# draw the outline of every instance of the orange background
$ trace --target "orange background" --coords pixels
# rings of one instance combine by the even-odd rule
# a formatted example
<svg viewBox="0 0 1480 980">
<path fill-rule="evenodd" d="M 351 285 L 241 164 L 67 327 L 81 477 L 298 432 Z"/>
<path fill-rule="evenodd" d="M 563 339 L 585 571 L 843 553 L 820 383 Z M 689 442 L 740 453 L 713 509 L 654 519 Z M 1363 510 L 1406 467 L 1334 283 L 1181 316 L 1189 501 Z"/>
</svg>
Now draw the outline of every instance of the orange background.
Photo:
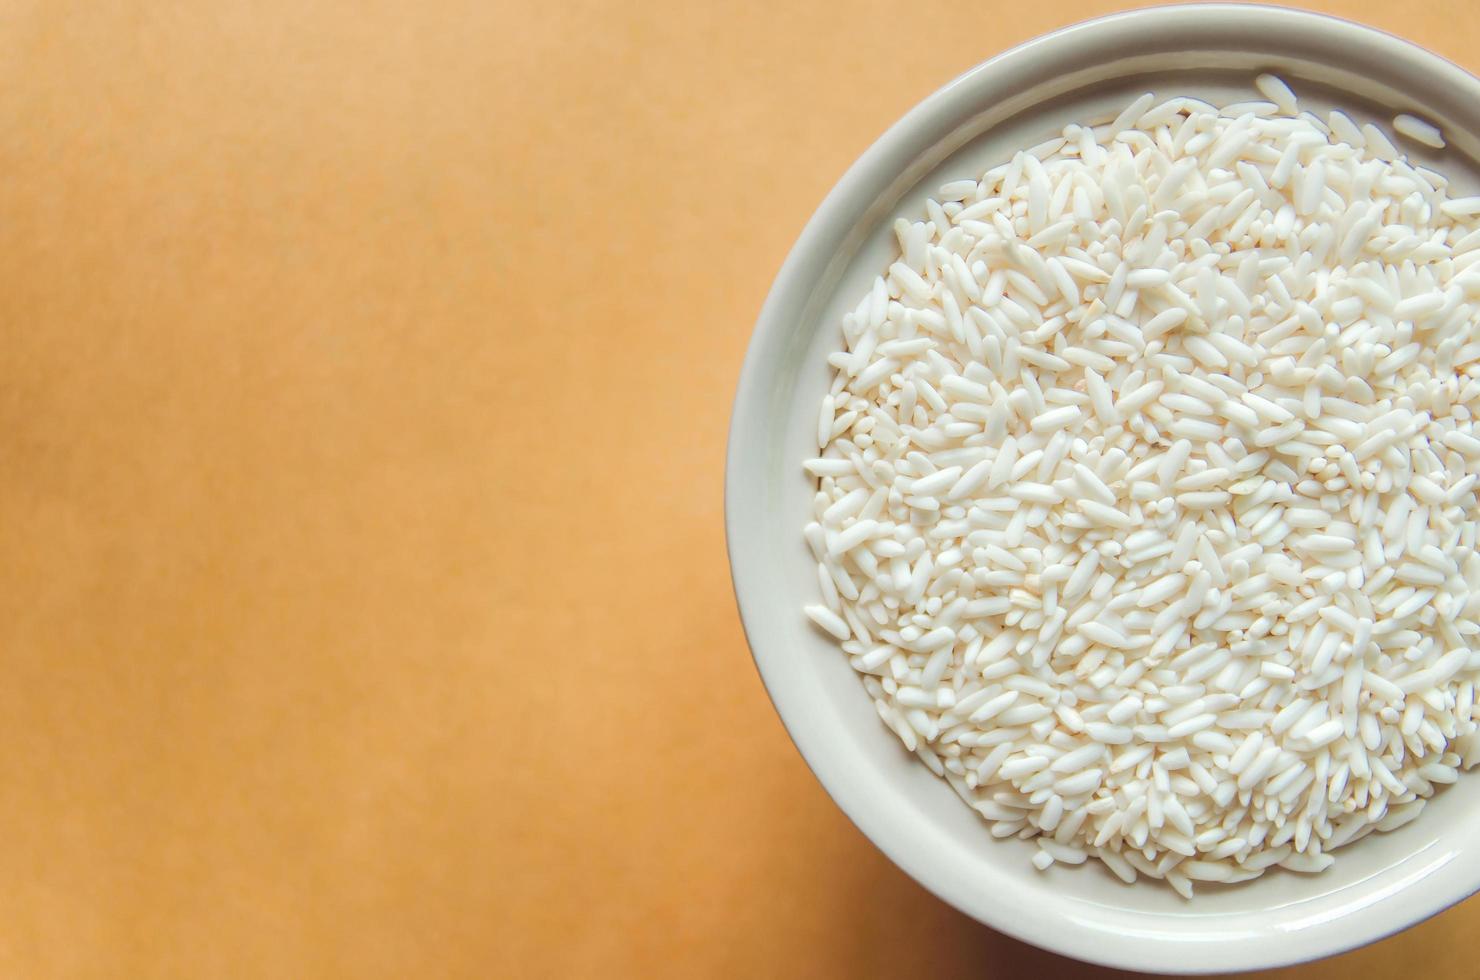
<svg viewBox="0 0 1480 980">
<path fill-rule="evenodd" d="M 721 520 L 721 469 L 729 402 L 754 315 L 801 224 L 848 164 L 903 110 L 966 67 L 1034 34 L 1119 6 L 1110 0 L 831 3 L 536 0 L 429 2 L 0 2 L 0 977 L 1108 976 L 1007 940 L 940 904 L 885 861 L 833 807 L 790 745 L 750 665 L 729 589 Z M 1391 941 L 1286 976 L 1475 977 L 1473 902 Z M 1469 0 L 1332 0 L 1319 6 L 1405 35 L 1480 70 L 1480 23 Z"/>
</svg>

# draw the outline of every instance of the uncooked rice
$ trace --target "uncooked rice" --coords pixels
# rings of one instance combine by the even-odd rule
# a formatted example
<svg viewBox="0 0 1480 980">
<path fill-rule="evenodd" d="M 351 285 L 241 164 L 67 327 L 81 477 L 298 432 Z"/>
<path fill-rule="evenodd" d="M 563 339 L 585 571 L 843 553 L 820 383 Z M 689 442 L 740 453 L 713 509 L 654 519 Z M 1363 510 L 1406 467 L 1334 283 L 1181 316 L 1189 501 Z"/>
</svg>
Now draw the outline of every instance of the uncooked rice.
<svg viewBox="0 0 1480 980">
<path fill-rule="evenodd" d="M 1399 134 L 1430 148 L 1441 149 L 1446 146 L 1441 130 L 1429 122 L 1409 114 L 1399 114 L 1393 118 L 1393 128 Z"/>
<path fill-rule="evenodd" d="M 1409 163 L 1374 125 L 1301 111 L 1288 85 L 1268 74 L 1255 81 L 1262 99 L 1220 109 L 1194 99 L 1141 97 L 1107 123 L 1076 126 L 978 177 L 946 183 L 919 218 L 894 222 L 900 254 L 842 321 L 846 347 L 828 358 L 837 372 L 817 418 L 816 505 L 803 535 L 817 562 L 820 597 L 805 613 L 845 651 L 889 729 L 987 821 L 992 836 L 1035 839 L 1035 867 L 1097 860 L 1123 881 L 1159 877 L 1190 898 L 1195 882 L 1243 882 L 1275 866 L 1307 874 L 1328 868 L 1341 845 L 1412 821 L 1432 794 L 1480 758 L 1474 713 L 1480 597 L 1475 488 L 1480 474 L 1480 197 L 1451 197 L 1444 177 Z M 1430 147 L 1444 144 L 1432 125 L 1400 116 L 1394 129 Z"/>
</svg>

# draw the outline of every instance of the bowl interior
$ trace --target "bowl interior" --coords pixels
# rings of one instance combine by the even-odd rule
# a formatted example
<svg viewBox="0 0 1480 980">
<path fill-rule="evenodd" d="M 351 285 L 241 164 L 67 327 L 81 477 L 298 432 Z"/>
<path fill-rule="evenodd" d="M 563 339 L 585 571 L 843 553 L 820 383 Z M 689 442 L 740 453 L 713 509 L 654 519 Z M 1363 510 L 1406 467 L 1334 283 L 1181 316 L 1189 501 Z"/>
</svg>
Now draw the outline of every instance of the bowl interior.
<svg viewBox="0 0 1480 980">
<path fill-rule="evenodd" d="M 1029 865 L 1032 843 L 991 839 L 985 824 L 886 730 L 844 656 L 803 618 L 799 606 L 816 594 L 815 569 L 800 537 L 816 487 L 799 464 L 814 453 L 815 411 L 831 377 L 824 357 L 841 346 L 840 320 L 896 254 L 889 225 L 895 215 L 921 215 L 925 198 L 946 180 L 978 175 L 1022 148 L 1055 136 L 1065 124 L 1115 112 L 1141 93 L 1196 96 L 1218 104 L 1257 98 L 1252 79 L 1260 71 L 1274 71 L 1294 87 L 1304 109 L 1338 109 L 1390 132 L 1393 114 L 1412 111 L 1441 125 L 1450 145 L 1440 152 L 1400 143 L 1414 161 L 1445 173 L 1455 195 L 1480 191 L 1480 82 L 1435 57 L 1376 31 L 1313 15 L 1266 8 L 1182 7 L 1120 15 L 1043 38 L 974 69 L 913 111 L 856 164 L 812 220 L 779 278 L 757 328 L 736 405 L 727 488 L 728 522 L 737 593 L 755 657 L 779 712 L 810 765 L 845 811 L 897 863 L 940 896 L 989 924 L 1056 951 L 1117 966 L 1184 972 L 1266 967 L 1333 952 L 1397 931 L 1470 893 L 1480 882 L 1475 841 L 1480 832 L 1480 775 L 1443 790 L 1416 821 L 1394 833 L 1370 837 L 1340 852 L 1336 866 L 1317 877 L 1277 871 L 1240 886 L 1203 886 L 1190 904 L 1161 884 L 1124 885 L 1096 864 L 1038 872 Z"/>
</svg>

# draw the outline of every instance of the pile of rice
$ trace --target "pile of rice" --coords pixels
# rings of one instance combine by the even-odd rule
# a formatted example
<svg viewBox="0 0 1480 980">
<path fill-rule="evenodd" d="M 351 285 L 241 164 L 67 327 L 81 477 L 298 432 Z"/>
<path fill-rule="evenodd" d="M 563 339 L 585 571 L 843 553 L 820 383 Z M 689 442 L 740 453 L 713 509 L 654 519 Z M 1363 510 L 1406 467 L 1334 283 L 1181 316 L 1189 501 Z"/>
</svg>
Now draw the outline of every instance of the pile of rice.
<svg viewBox="0 0 1480 980">
<path fill-rule="evenodd" d="M 989 823 L 993 836 L 1035 838 L 1037 866 L 1097 859 L 1121 879 L 1161 878 L 1189 897 L 1193 881 L 1240 882 L 1276 865 L 1308 873 L 1328 868 L 1336 847 L 1414 819 L 1430 795 L 1480 756 L 1473 718 L 1480 624 L 1480 556 L 1475 555 L 1480 398 L 1480 198 L 1451 198 L 1441 175 L 1409 163 L 1377 127 L 1301 112 L 1287 85 L 1261 75 L 1262 100 L 1218 108 L 1192 98 L 1139 99 L 1103 125 L 1076 126 L 980 176 L 943 185 L 920 219 L 895 222 L 900 255 L 842 323 L 846 349 L 829 357 L 837 372 L 819 415 L 815 518 L 803 532 L 817 562 L 821 598 L 805 612 L 840 642 L 887 725 Z M 1394 129 L 1431 146 L 1444 145 L 1434 126 L 1403 116 Z"/>
</svg>

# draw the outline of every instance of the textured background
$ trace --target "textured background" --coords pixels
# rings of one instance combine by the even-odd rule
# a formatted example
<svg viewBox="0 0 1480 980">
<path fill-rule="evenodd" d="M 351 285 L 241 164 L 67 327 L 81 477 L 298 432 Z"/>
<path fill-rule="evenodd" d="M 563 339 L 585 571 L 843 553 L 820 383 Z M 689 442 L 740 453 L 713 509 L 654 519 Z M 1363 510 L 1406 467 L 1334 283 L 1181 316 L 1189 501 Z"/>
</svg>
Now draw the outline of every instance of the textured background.
<svg viewBox="0 0 1480 980">
<path fill-rule="evenodd" d="M 0 976 L 17 977 L 1107 976 L 995 935 L 936 901 L 881 858 L 828 801 L 785 738 L 748 660 L 729 589 L 722 538 L 720 477 L 729 401 L 754 314 L 801 224 L 847 165 L 903 110 L 966 67 L 1030 36 L 1119 6 L 1111 0 L 846 3 L 508 0 L 452 2 L 0 2 L 0 851 Z M 1467 904 L 1389 942 L 1285 976 L 1471 978 L 1480 904 Z M 1405 35 L 1480 70 L 1480 21 L 1468 0 L 1334 0 L 1316 5 Z"/>
</svg>

